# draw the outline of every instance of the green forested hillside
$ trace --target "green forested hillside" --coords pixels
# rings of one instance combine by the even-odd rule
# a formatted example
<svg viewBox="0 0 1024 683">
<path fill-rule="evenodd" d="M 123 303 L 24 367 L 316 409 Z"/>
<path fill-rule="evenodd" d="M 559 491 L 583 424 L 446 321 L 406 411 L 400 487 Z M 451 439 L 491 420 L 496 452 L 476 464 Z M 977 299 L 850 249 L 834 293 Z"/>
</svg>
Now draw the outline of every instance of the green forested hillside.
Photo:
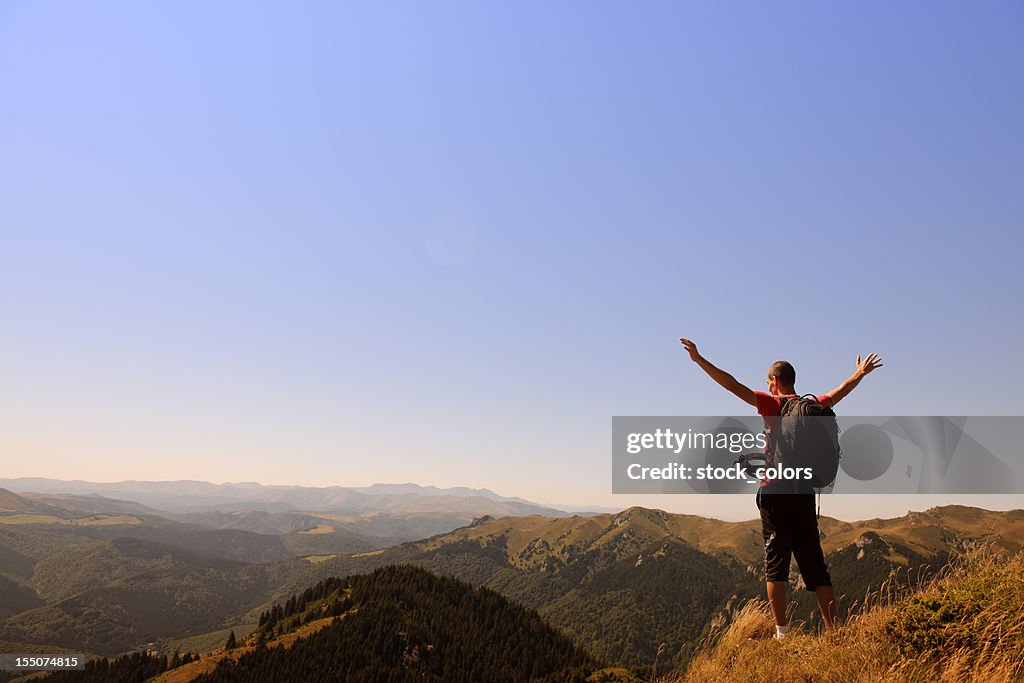
<svg viewBox="0 0 1024 683">
<path fill-rule="evenodd" d="M 316 607 L 312 615 L 339 614 L 333 623 L 288 647 L 258 648 L 236 660 L 223 659 L 213 671 L 194 679 L 196 683 L 220 683 L 264 680 L 282 683 L 335 680 L 352 682 L 431 681 L 451 683 L 554 681 L 583 681 L 594 667 L 592 660 L 563 635 L 545 624 L 536 613 L 510 602 L 497 593 L 406 565 L 384 567 L 372 573 L 314 587 Z M 265 635 L 290 619 L 310 614 L 309 602 L 292 599 L 285 610 L 274 611 L 273 623 L 266 617 L 260 632 Z"/>
<path fill-rule="evenodd" d="M 623 558 L 544 607 L 542 613 L 552 624 L 572 634 L 603 662 L 641 664 L 653 662 L 660 644 L 665 642 L 668 662 L 674 659 L 685 660 L 688 650 L 677 656 L 681 649 L 698 641 L 706 626 L 729 598 L 743 588 L 743 575 L 736 567 L 704 554 L 676 538 L 648 547 L 636 557 Z"/>
</svg>

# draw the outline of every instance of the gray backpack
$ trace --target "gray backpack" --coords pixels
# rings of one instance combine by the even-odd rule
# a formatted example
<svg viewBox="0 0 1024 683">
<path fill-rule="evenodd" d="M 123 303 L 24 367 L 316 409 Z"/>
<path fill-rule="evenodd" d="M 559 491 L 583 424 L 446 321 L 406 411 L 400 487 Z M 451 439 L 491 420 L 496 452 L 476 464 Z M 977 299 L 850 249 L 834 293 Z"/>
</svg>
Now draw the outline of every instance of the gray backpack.
<svg viewBox="0 0 1024 683">
<path fill-rule="evenodd" d="M 783 398 L 774 448 L 775 461 L 787 467 L 798 468 L 809 468 L 812 472 L 810 486 L 819 490 L 827 487 L 834 482 L 838 472 L 840 455 L 839 428 L 834 411 L 811 395 Z"/>
</svg>

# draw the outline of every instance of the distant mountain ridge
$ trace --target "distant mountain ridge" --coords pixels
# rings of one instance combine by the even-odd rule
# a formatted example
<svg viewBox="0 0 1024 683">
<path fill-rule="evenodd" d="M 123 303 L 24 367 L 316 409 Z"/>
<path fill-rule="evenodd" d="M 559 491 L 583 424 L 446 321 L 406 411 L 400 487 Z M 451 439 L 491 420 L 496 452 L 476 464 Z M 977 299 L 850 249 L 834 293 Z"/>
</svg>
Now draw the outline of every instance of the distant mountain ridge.
<svg viewBox="0 0 1024 683">
<path fill-rule="evenodd" d="M 368 487 L 263 485 L 251 482 L 216 484 L 199 480 L 96 482 L 42 478 L 0 479 L 0 487 L 16 493 L 70 494 L 83 495 L 96 494 L 112 498 L 127 499 L 162 511 L 180 513 L 202 512 L 211 510 L 316 511 L 334 511 L 352 513 L 382 510 L 396 511 L 436 510 L 440 505 L 438 498 L 442 498 L 448 509 L 472 509 L 474 517 L 486 514 L 568 516 L 565 510 L 539 504 L 520 498 L 501 496 L 487 489 L 473 489 L 464 487 L 442 488 L 412 484 L 375 484 Z"/>
<path fill-rule="evenodd" d="M 23 496 L 20 496 L 6 489 L 0 488 L 0 514 L 18 514 L 51 515 L 57 516 L 63 514 L 61 508 Z"/>
<path fill-rule="evenodd" d="M 270 535 L 290 534 L 295 553 L 324 554 L 369 550 L 446 532 L 484 516 L 496 517 L 534 515 L 563 518 L 571 513 L 518 498 L 503 497 L 485 489 L 423 487 L 415 484 L 377 484 L 360 490 L 344 487 L 266 486 L 251 482 L 219 484 L 190 480 L 156 482 L 132 481 L 105 483 L 34 478 L 0 479 L 0 488 L 7 488 L 23 499 L 66 509 L 162 518 L 206 529 L 232 529 Z"/>
<path fill-rule="evenodd" d="M 349 487 L 351 490 L 372 495 L 389 494 L 451 495 L 466 496 L 482 496 L 498 502 L 515 502 L 530 505 L 536 504 L 520 497 L 511 497 L 501 496 L 486 488 L 477 489 L 465 487 L 440 488 L 432 485 L 425 486 L 409 482 L 400 484 L 388 483 L 377 483 L 364 487 Z"/>
</svg>

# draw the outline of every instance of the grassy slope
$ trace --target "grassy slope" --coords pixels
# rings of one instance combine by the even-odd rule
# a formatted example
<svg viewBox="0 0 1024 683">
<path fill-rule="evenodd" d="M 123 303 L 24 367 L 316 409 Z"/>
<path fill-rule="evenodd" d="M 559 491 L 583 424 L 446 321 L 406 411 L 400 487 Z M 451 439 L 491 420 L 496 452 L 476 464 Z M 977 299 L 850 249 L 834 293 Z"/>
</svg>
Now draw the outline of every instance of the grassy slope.
<svg viewBox="0 0 1024 683">
<path fill-rule="evenodd" d="M 820 637 L 797 628 L 783 642 L 768 638 L 774 630 L 763 601 L 752 601 L 743 608 L 729 626 L 714 635 L 706 648 L 694 658 L 686 672 L 661 678 L 662 683 L 688 683 L 692 681 L 741 681 L 751 683 L 785 681 L 1016 681 L 1024 677 L 1024 552 L 997 554 L 997 545 L 963 556 L 949 566 L 938 579 L 902 596 L 876 594 L 874 605 L 839 628 Z"/>
</svg>

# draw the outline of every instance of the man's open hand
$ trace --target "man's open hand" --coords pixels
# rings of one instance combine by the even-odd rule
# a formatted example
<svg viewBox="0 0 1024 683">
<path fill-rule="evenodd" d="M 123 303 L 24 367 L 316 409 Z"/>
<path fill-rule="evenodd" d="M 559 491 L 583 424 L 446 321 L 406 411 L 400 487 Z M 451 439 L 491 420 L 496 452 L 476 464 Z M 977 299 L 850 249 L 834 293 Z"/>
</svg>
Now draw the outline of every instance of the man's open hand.
<svg viewBox="0 0 1024 683">
<path fill-rule="evenodd" d="M 862 376 L 867 375 L 875 369 L 882 366 L 881 357 L 873 353 L 862 361 L 860 355 L 858 354 L 856 362 L 857 368 L 857 373 Z"/>
<path fill-rule="evenodd" d="M 700 359 L 700 356 L 695 343 L 688 339 L 684 338 L 680 338 L 680 341 L 687 351 L 691 359 L 696 362 Z"/>
</svg>

